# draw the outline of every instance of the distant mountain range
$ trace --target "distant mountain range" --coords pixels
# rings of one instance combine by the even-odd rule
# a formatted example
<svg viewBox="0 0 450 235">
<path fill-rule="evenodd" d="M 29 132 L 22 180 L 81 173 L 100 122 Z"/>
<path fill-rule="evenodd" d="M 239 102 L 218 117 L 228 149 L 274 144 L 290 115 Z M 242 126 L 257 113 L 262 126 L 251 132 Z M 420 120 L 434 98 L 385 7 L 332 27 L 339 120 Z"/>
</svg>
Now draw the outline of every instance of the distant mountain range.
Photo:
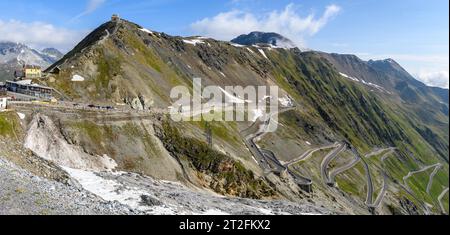
<svg viewBox="0 0 450 235">
<path fill-rule="evenodd" d="M 14 70 L 19 69 L 23 64 L 36 65 L 40 66 L 44 69 L 46 68 L 61 58 L 62 58 L 63 54 L 56 49 L 52 48 L 47 48 L 40 51 L 33 49 L 28 46 L 24 44 L 11 42 L 0 42 L 0 80 L 13 79 Z"/>
</svg>

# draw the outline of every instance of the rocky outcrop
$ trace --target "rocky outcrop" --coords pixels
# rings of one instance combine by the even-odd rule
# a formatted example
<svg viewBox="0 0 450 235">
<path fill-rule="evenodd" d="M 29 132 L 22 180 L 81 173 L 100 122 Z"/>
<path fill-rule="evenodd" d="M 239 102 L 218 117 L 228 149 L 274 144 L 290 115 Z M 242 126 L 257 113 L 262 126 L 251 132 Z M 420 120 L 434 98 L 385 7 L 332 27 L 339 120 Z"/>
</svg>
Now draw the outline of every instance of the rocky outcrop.
<svg viewBox="0 0 450 235">
<path fill-rule="evenodd" d="M 113 160 L 106 156 L 93 156 L 85 153 L 81 147 L 69 144 L 64 138 L 60 131 L 56 126 L 51 119 L 44 115 L 37 114 L 31 123 L 25 141 L 25 147 L 31 150 L 40 157 L 53 162 L 61 166 L 77 169 L 104 170 L 114 169 L 117 165 Z"/>
<path fill-rule="evenodd" d="M 154 105 L 154 101 L 145 97 L 146 96 L 140 95 L 139 96 L 131 99 L 125 99 L 125 103 L 129 104 L 130 105 L 132 109 L 140 111 L 146 110 L 150 110 L 153 106 Z"/>
<path fill-rule="evenodd" d="M 185 137 L 175 128 L 168 122 L 163 122 L 162 126 L 155 125 L 156 134 L 161 140 L 168 151 L 180 162 L 185 162 L 196 171 L 199 179 L 203 186 L 210 188 L 216 192 L 225 195 L 256 199 L 269 198 L 276 198 L 278 196 L 274 189 L 269 186 L 267 182 L 261 179 L 257 179 L 253 172 L 245 168 L 242 163 L 232 159 L 225 155 L 212 149 L 205 143 L 192 138 Z"/>
<path fill-rule="evenodd" d="M 246 45 L 250 46 L 253 45 L 264 44 L 276 47 L 285 48 L 289 49 L 292 48 L 296 48 L 296 45 L 289 39 L 281 35 L 276 33 L 256 32 L 251 32 L 250 34 L 246 35 L 241 35 L 235 39 L 231 40 L 231 42 L 242 45 Z"/>
</svg>

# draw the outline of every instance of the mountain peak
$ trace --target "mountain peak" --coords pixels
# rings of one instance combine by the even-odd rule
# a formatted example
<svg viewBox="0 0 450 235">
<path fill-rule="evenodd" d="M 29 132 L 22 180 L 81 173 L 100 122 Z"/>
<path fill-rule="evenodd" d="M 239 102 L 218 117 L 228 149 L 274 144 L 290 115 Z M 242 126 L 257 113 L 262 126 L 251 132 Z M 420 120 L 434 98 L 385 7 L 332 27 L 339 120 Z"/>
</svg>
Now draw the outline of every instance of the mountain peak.
<svg viewBox="0 0 450 235">
<path fill-rule="evenodd" d="M 50 66 L 46 71 L 51 71 L 52 69 L 65 63 L 68 59 L 72 59 L 77 55 L 81 54 L 81 52 L 96 45 L 101 44 L 109 38 L 113 38 L 117 36 L 117 32 L 122 31 L 131 31 L 143 28 L 137 24 L 118 17 L 114 15 L 113 16 L 110 21 L 104 23 L 95 29 L 89 34 L 70 51 L 64 55 L 62 59 L 55 63 Z"/>
<path fill-rule="evenodd" d="M 62 53 L 56 49 L 52 48 L 48 48 L 41 51 L 32 48 L 22 43 L 12 42 L 0 42 L 0 63 L 2 64 L 11 63 L 15 64 L 19 62 L 28 64 L 37 65 L 44 67 L 46 67 L 53 63 L 58 59 L 62 57 Z"/>
<path fill-rule="evenodd" d="M 250 45 L 263 44 L 268 44 L 275 47 L 284 48 L 293 48 L 298 47 L 291 40 L 277 33 L 271 32 L 265 32 L 255 31 L 248 34 L 244 34 L 239 36 L 231 41 L 231 42 L 243 45 L 252 46 Z"/>
<path fill-rule="evenodd" d="M 64 55 L 56 49 L 52 48 L 48 48 L 41 51 L 32 48 L 22 43 L 12 42 L 0 42 L 0 80 L 14 79 L 13 70 L 20 69 L 23 64 L 36 65 L 45 68 L 49 66 L 61 58 Z"/>
<path fill-rule="evenodd" d="M 390 64 L 394 66 L 399 66 L 399 65 L 395 60 L 391 58 L 386 58 L 388 59 L 376 60 L 369 60 L 368 62 L 372 64 Z"/>
<path fill-rule="evenodd" d="M 394 72 L 398 73 L 397 76 L 399 76 L 404 77 L 404 76 L 412 78 L 412 76 L 398 63 L 393 59 L 391 58 L 387 58 L 389 59 L 379 60 L 369 60 L 368 63 L 370 66 L 380 69 L 387 71 L 386 70 L 396 71 Z"/>
<path fill-rule="evenodd" d="M 54 48 L 46 48 L 42 50 L 41 53 L 53 58 L 59 58 L 63 57 L 63 53 L 61 53 L 58 49 Z"/>
</svg>

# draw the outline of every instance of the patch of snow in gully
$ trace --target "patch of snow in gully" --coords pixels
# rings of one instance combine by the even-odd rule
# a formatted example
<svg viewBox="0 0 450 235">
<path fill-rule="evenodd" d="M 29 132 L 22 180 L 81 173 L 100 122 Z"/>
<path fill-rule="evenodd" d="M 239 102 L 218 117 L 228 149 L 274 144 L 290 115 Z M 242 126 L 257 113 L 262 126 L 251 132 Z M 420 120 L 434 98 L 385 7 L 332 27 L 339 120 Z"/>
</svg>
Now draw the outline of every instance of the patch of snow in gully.
<svg viewBox="0 0 450 235">
<path fill-rule="evenodd" d="M 75 74 L 75 76 L 74 74 L 71 81 L 76 82 L 80 82 L 85 81 L 85 78 L 79 75 Z"/>
<path fill-rule="evenodd" d="M 166 206 L 156 206 L 152 207 L 143 205 L 142 202 L 141 196 L 148 194 L 145 191 L 135 188 L 128 187 L 117 182 L 113 180 L 105 179 L 98 175 L 94 172 L 82 170 L 63 167 L 64 170 L 69 173 L 69 175 L 80 183 L 84 189 L 94 194 L 107 201 L 116 201 L 120 203 L 128 206 L 133 209 L 145 212 L 150 214 L 161 215 L 172 215 L 176 213 L 170 208 Z M 117 172 L 116 174 L 127 174 L 124 172 Z"/>
<path fill-rule="evenodd" d="M 144 32 L 149 34 L 153 34 L 153 32 L 145 28 L 140 28 L 142 29 L 138 29 Z"/>
<path fill-rule="evenodd" d="M 194 39 L 190 40 L 184 39 L 183 42 L 189 44 L 194 45 L 194 46 L 198 44 L 202 44 L 205 42 L 199 39 Z"/>
<path fill-rule="evenodd" d="M 259 52 L 267 59 L 268 59 L 267 55 L 265 54 L 264 50 L 260 49 L 258 49 Z"/>
<path fill-rule="evenodd" d="M 25 114 L 18 112 L 17 113 L 17 114 L 21 120 L 24 120 L 26 116 Z"/>
</svg>

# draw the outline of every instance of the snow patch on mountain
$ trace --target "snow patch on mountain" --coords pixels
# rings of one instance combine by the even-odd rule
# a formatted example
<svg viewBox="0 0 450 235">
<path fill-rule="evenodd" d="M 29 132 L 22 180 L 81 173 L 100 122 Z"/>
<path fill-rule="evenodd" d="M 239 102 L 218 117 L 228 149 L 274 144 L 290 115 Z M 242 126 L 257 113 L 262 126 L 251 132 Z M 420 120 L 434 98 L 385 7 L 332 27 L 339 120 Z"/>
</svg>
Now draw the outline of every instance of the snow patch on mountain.
<svg viewBox="0 0 450 235">
<path fill-rule="evenodd" d="M 120 182 L 110 179 L 104 178 L 91 171 L 81 170 L 64 167 L 64 170 L 69 173 L 69 175 L 80 183 L 84 189 L 94 194 L 107 201 L 115 202 L 116 201 L 133 209 L 155 215 L 173 215 L 175 214 L 174 210 L 167 206 L 162 205 L 150 206 L 143 204 L 143 198 L 149 197 L 145 191 L 136 187 L 130 187 L 120 183 Z M 111 172 L 110 174 L 118 176 L 126 175 L 126 172 Z"/>
<path fill-rule="evenodd" d="M 71 81 L 76 82 L 80 82 L 85 81 L 85 78 L 79 75 L 75 74 L 75 76 L 74 74 L 71 80 Z"/>
<path fill-rule="evenodd" d="M 183 42 L 189 44 L 196 46 L 198 44 L 203 44 L 206 43 L 202 40 L 207 38 L 202 37 L 196 37 L 198 38 L 188 39 L 183 39 Z"/>
<path fill-rule="evenodd" d="M 21 120 L 24 120 L 26 117 L 26 115 L 22 113 L 18 112 L 17 113 L 17 114 Z"/>
<path fill-rule="evenodd" d="M 232 46 L 240 48 L 245 47 L 245 45 L 235 44 L 237 43 L 231 43 Z"/>
<path fill-rule="evenodd" d="M 287 107 L 291 107 L 293 106 L 293 102 L 291 98 L 287 96 L 285 97 L 279 98 L 279 101 L 282 106 Z"/>
<path fill-rule="evenodd" d="M 140 28 L 142 29 L 138 29 L 146 33 L 150 34 L 154 34 L 153 31 L 149 30 L 145 28 Z"/>
<path fill-rule="evenodd" d="M 253 117 L 252 122 L 255 122 L 260 118 L 264 116 L 263 110 L 259 109 L 254 109 L 253 112 Z"/>
<path fill-rule="evenodd" d="M 373 83 L 365 81 L 364 79 L 357 79 L 359 78 L 352 77 L 346 74 L 342 73 L 340 73 L 341 76 L 348 79 L 352 80 L 352 81 L 361 83 L 367 86 L 369 86 L 378 89 L 378 90 L 386 93 L 390 94 L 392 93 L 388 91 L 384 88 L 383 87 Z"/>
<path fill-rule="evenodd" d="M 343 73 L 340 73 L 341 76 L 349 79 L 353 81 L 359 82 L 359 79 L 352 77 Z"/>
<path fill-rule="evenodd" d="M 264 50 L 260 49 L 258 49 L 259 52 L 267 59 L 268 59 L 267 55 L 265 54 Z"/>
</svg>

